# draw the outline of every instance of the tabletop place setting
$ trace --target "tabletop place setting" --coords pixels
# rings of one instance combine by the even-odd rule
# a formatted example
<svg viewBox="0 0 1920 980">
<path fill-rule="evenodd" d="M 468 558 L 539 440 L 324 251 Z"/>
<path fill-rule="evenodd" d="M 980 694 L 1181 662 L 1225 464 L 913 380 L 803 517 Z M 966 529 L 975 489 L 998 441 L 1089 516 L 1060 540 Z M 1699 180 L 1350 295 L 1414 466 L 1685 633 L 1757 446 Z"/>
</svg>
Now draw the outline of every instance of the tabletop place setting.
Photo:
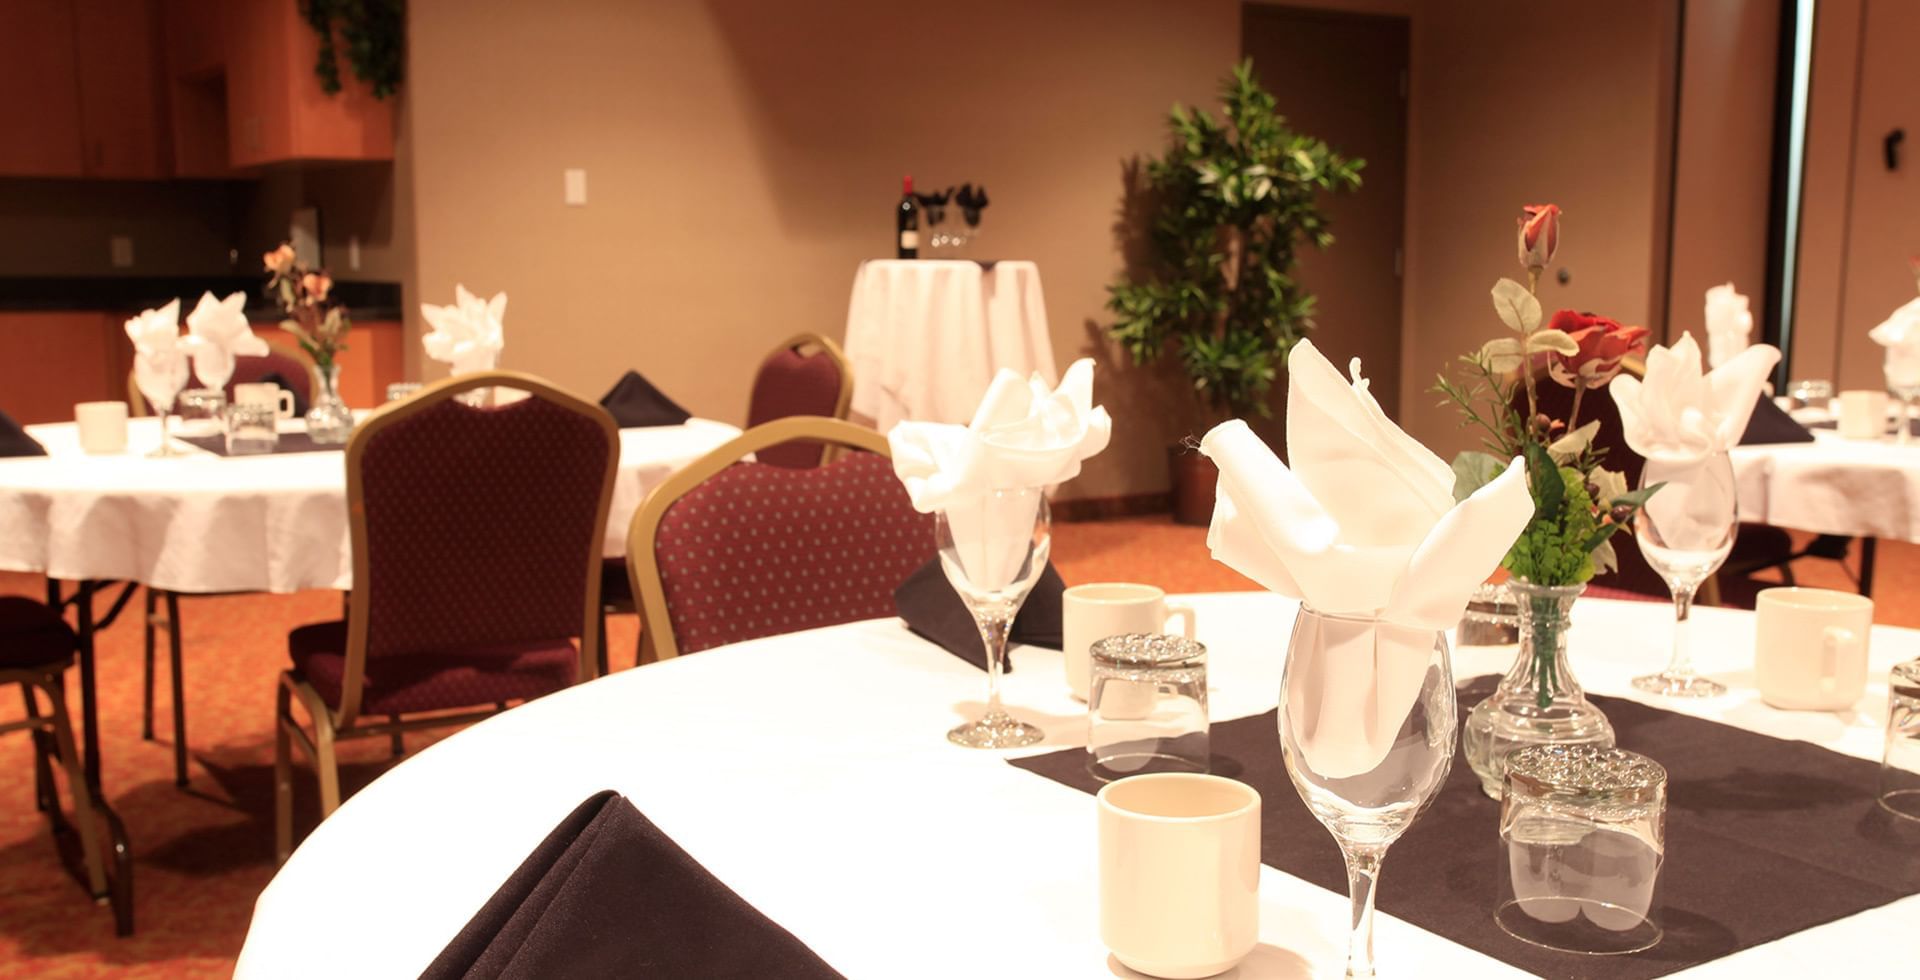
<svg viewBox="0 0 1920 980">
<path fill-rule="evenodd" d="M 1892 0 L 1606 5 L 1262 3 L 928 6 L 481 4 L 0 0 L 0 74 L 23 96 L 0 130 L 0 685 L 20 691 L 1 712 L 0 977 L 792 978 L 1789 980 L 1835 973 L 1912 976 L 1920 917 L 1920 302 L 1905 40 L 1920 36 L 1920 6 Z"/>
</svg>

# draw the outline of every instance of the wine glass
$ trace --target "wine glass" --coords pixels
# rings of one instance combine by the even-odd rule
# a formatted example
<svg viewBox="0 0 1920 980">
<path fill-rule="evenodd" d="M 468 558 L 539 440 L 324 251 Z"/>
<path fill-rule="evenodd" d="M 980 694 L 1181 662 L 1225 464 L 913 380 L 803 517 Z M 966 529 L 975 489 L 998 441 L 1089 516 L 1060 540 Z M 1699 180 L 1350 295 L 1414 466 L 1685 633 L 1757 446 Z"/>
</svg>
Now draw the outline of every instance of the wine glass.
<svg viewBox="0 0 1920 980">
<path fill-rule="evenodd" d="M 1373 934 L 1374 894 L 1385 852 L 1427 806 L 1445 782 L 1454 753 L 1458 723 L 1448 647 L 1442 632 L 1393 624 L 1371 618 L 1326 614 L 1303 605 L 1295 622 L 1283 675 L 1278 717 L 1285 766 L 1297 792 L 1339 845 L 1346 862 L 1352 911 L 1347 977 L 1374 977 Z"/>
<path fill-rule="evenodd" d="M 988 692 L 985 715 L 948 731 L 949 741 L 971 748 L 1009 748 L 1036 744 L 1044 738 L 1042 730 L 1011 717 L 1002 707 L 999 692 L 1011 623 L 1047 564 L 1050 552 L 1050 515 L 1043 488 L 992 490 L 975 499 L 946 508 L 935 515 L 936 542 L 944 573 L 972 614 L 982 636 L 987 656 Z"/>
<path fill-rule="evenodd" d="M 161 431 L 159 447 L 148 456 L 162 458 L 175 455 L 168 429 L 170 416 L 176 396 L 188 383 L 190 374 L 186 354 L 176 349 L 136 353 L 134 369 L 135 385 L 159 418 Z"/>
<path fill-rule="evenodd" d="M 1889 363 L 1885 371 L 1888 390 L 1898 400 L 1899 412 L 1897 443 L 1909 446 L 1912 442 L 1912 425 L 1913 403 L 1920 395 L 1920 376 L 1916 376 L 1914 367 L 1899 366 Z"/>
<path fill-rule="evenodd" d="M 1675 609 L 1675 628 L 1672 654 L 1668 666 L 1658 673 L 1634 678 L 1632 682 L 1639 690 L 1676 697 L 1707 697 L 1725 694 L 1725 686 L 1695 673 L 1689 648 L 1690 612 L 1696 590 L 1725 562 L 1737 535 L 1738 517 L 1734 474 L 1728 455 L 1724 451 L 1696 461 L 1669 461 L 1649 458 L 1641 478 L 1641 488 L 1664 484 L 1649 497 L 1634 520 L 1634 535 L 1644 558 L 1671 588 Z"/>
</svg>

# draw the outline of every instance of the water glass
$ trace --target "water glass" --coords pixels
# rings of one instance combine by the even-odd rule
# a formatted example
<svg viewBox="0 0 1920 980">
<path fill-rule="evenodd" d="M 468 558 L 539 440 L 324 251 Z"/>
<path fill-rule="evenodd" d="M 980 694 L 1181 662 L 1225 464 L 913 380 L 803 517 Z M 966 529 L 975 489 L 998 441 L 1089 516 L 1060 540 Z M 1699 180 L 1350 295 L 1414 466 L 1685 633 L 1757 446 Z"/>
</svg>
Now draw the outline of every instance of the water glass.
<svg viewBox="0 0 1920 980">
<path fill-rule="evenodd" d="M 1890 678 L 1890 700 L 1885 749 L 1879 779 L 1877 796 L 1881 806 L 1894 815 L 1920 822 L 1920 659 L 1895 665 Z"/>
<path fill-rule="evenodd" d="M 386 386 L 386 402 L 402 401 L 416 394 L 424 385 L 419 382 L 395 382 Z"/>
<path fill-rule="evenodd" d="M 1637 952 L 1658 944 L 1663 932 L 1653 917 L 1656 885 L 1664 854 L 1665 769 L 1650 759 L 1625 750 L 1588 745 L 1541 745 L 1523 749 L 1509 756 L 1500 823 L 1501 873 L 1495 921 L 1505 932 L 1528 943 L 1566 952 L 1603 955 Z"/>
<path fill-rule="evenodd" d="M 1089 703 L 1089 773 L 1105 782 L 1137 774 L 1168 772 L 1205 773 L 1209 771 L 1209 724 L 1206 677 L 1206 650 L 1202 644 L 1182 637 L 1155 633 L 1132 633 L 1103 638 L 1090 646 L 1091 680 Z"/>
<path fill-rule="evenodd" d="M 181 393 L 177 400 L 180 423 L 177 430 L 180 435 L 186 437 L 205 437 L 219 434 L 222 430 L 222 421 L 226 404 L 225 391 L 209 388 L 195 388 Z"/>
<path fill-rule="evenodd" d="M 226 412 L 226 447 L 229 456 L 272 453 L 278 444 L 277 424 L 279 417 L 276 404 L 249 402 L 230 406 Z"/>
</svg>

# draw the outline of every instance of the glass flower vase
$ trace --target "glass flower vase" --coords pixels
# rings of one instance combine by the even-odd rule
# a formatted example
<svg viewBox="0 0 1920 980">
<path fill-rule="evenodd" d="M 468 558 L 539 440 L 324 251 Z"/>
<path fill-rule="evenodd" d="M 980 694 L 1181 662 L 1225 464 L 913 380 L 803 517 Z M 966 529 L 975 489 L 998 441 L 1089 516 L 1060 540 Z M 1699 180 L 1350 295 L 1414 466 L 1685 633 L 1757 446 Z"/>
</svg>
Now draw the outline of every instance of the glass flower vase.
<svg viewBox="0 0 1920 980">
<path fill-rule="evenodd" d="M 1493 694 L 1470 710 L 1461 739 L 1466 760 L 1487 795 L 1500 800 L 1508 755 L 1531 745 L 1590 745 L 1612 749 L 1616 735 L 1602 712 L 1587 699 L 1569 664 L 1568 641 L 1571 607 L 1585 585 L 1543 586 L 1516 579 L 1507 584 L 1518 605 L 1519 654 Z"/>
<path fill-rule="evenodd" d="M 317 444 L 344 444 L 350 435 L 354 424 L 352 411 L 338 395 L 339 366 L 330 362 L 319 370 L 320 388 L 305 416 L 307 434 Z"/>
</svg>

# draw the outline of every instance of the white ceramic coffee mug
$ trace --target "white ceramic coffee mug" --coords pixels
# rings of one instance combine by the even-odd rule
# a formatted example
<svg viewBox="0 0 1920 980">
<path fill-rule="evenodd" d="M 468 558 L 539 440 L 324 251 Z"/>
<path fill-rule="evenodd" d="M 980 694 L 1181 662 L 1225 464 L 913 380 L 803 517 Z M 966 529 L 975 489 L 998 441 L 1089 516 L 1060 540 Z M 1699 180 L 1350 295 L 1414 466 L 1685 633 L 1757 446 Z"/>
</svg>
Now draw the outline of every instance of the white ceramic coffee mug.
<svg viewBox="0 0 1920 980">
<path fill-rule="evenodd" d="M 1073 696 L 1082 702 L 1089 698 L 1091 672 L 1089 653 L 1092 643 L 1110 636 L 1131 633 L 1163 633 L 1170 617 L 1179 617 L 1183 622 L 1182 633 L 1188 639 L 1195 638 L 1195 612 L 1189 607 L 1167 604 L 1165 591 L 1155 586 L 1130 583 L 1095 583 L 1070 587 L 1064 591 L 1062 602 L 1063 649 L 1067 680 Z"/>
<path fill-rule="evenodd" d="M 1756 681 L 1764 702 L 1783 709 L 1835 711 L 1850 708 L 1865 692 L 1873 600 L 1856 594 L 1823 589 L 1788 587 L 1762 590 L 1756 600 Z"/>
<path fill-rule="evenodd" d="M 1175 980 L 1213 976 L 1232 968 L 1251 952 L 1258 942 L 1261 798 L 1256 790 L 1236 780 L 1204 774 L 1162 773 L 1133 776 L 1110 783 L 1097 793 L 1101 940 L 1121 963 L 1143 974 Z"/>
<path fill-rule="evenodd" d="M 278 417 L 284 419 L 292 417 L 294 408 L 294 398 L 291 392 L 272 382 L 238 384 L 234 386 L 233 405 L 267 405 L 273 407 Z"/>
<path fill-rule="evenodd" d="M 123 452 L 126 448 L 128 437 L 128 404 L 123 401 L 100 401 L 75 404 L 75 416 L 80 446 L 87 454 L 113 454 Z"/>
<path fill-rule="evenodd" d="M 1868 440 L 1881 438 L 1886 434 L 1888 419 L 1887 413 L 1888 399 L 1886 392 L 1877 390 L 1848 390 L 1840 393 L 1837 400 L 1839 407 L 1838 431 L 1843 438 Z"/>
</svg>

